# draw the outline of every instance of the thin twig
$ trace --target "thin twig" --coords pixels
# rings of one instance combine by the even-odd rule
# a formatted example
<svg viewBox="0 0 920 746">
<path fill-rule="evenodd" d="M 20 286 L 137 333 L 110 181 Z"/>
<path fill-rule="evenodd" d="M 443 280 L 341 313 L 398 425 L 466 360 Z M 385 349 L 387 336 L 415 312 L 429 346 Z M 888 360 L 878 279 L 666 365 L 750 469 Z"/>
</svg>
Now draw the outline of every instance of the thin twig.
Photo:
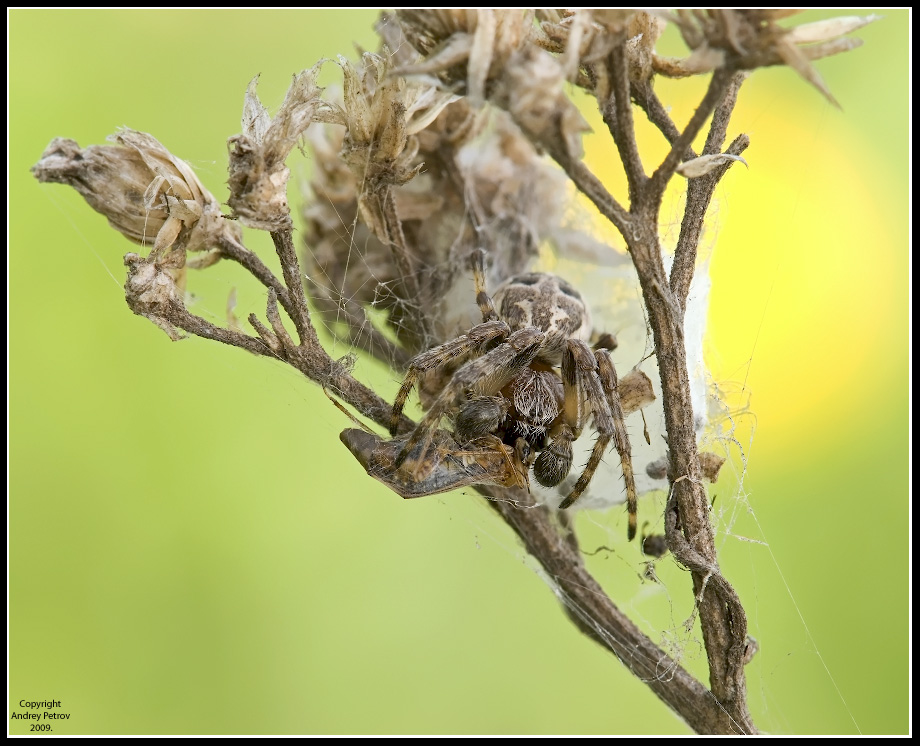
<svg viewBox="0 0 920 746">
<path fill-rule="evenodd" d="M 633 84 L 631 88 L 633 98 L 646 114 L 650 122 L 660 130 L 670 144 L 674 144 L 680 136 L 680 131 L 671 118 L 666 108 L 655 93 L 650 81 L 639 84 Z M 688 148 L 688 157 L 695 157 L 696 155 L 692 148 Z"/>
<path fill-rule="evenodd" d="M 684 130 L 674 143 L 664 160 L 651 176 L 642 199 L 650 205 L 654 205 L 656 214 L 668 182 L 686 155 L 689 147 L 714 109 L 722 99 L 732 78 L 732 70 L 719 67 L 713 74 L 708 88 L 703 98 Z"/>
<path fill-rule="evenodd" d="M 555 143 L 535 143 L 536 145 L 544 147 L 565 172 L 579 190 L 588 197 L 597 208 L 619 231 L 625 238 L 631 229 L 631 216 L 610 193 L 603 184 L 580 159 L 574 159 L 564 146 L 565 139 L 560 129 Z"/>
<path fill-rule="evenodd" d="M 256 254 L 241 244 L 221 234 L 219 242 L 221 255 L 238 263 L 267 288 L 272 288 L 276 293 L 279 300 L 289 315 L 294 315 L 294 306 L 287 288 L 271 271 Z"/>
<path fill-rule="evenodd" d="M 731 161 L 707 175 L 689 180 L 683 220 L 679 237 L 675 249 L 669 284 L 682 313 L 686 306 L 687 297 L 695 266 L 697 251 L 706 213 L 716 186 L 731 165 Z M 701 156 L 719 153 L 725 140 L 730 119 L 736 103 L 740 87 L 746 77 L 746 73 L 737 73 L 733 77 L 724 97 L 715 110 L 709 132 Z M 749 141 L 746 135 L 740 135 L 732 144 L 727 152 L 733 155 L 739 155 L 747 148 Z"/>
<path fill-rule="evenodd" d="M 611 101 L 604 107 L 603 116 L 609 127 L 625 170 L 628 184 L 630 204 L 634 203 L 648 180 L 643 167 L 636 140 L 630 95 L 630 87 L 628 65 L 623 44 L 616 44 L 609 57 L 608 76 L 611 83 Z"/>
<path fill-rule="evenodd" d="M 315 330 L 311 323 L 295 248 L 294 247 L 291 228 L 278 231 L 272 231 L 271 235 L 279 258 L 284 279 L 292 300 L 293 309 L 286 309 L 295 325 L 302 345 L 309 344 L 316 346 L 320 345 Z"/>
<path fill-rule="evenodd" d="M 677 243 L 675 249 L 669 284 L 672 292 L 683 314 L 685 310 L 690 286 L 694 272 L 699 242 L 703 229 L 706 212 L 718 183 L 732 165 L 733 161 L 729 161 L 709 174 L 690 180 L 687 193 L 685 210 Z M 742 134 L 735 139 L 726 151 L 730 155 L 740 155 L 749 145 L 750 141 L 747 135 Z"/>
</svg>

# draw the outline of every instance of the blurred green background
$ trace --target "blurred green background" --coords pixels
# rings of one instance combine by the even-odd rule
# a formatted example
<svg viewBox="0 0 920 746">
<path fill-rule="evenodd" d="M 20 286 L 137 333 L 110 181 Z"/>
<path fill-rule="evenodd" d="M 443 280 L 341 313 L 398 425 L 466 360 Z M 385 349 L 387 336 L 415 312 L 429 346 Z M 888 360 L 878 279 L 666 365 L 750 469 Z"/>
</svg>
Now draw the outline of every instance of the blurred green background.
<svg viewBox="0 0 920 746">
<path fill-rule="evenodd" d="M 375 47 L 372 11 L 15 11 L 9 14 L 9 326 L 10 332 L 9 701 L 58 699 L 71 718 L 53 731 L 72 734 L 425 733 L 687 733 L 686 727 L 611 657 L 574 630 L 512 536 L 479 499 L 462 493 L 404 502 L 364 474 L 336 437 L 349 422 L 316 387 L 280 365 L 197 339 L 174 343 L 124 305 L 122 256 L 133 249 L 69 188 L 36 183 L 27 171 L 55 135 L 98 144 L 120 125 L 148 131 L 192 165 L 217 199 L 226 200 L 226 137 L 237 133 L 245 84 L 261 72 L 260 96 L 274 111 L 294 73 L 323 58 Z M 750 133 L 749 170 L 733 168 L 720 191 L 711 308 L 711 365 L 726 388 L 746 389 L 755 421 L 734 534 L 721 537 L 722 566 L 744 601 L 761 651 L 747 670 L 751 709 L 760 728 L 775 733 L 907 733 L 909 688 L 908 317 L 908 11 L 886 11 L 883 19 L 859 32 L 864 48 L 817 64 L 844 111 L 836 110 L 788 69 L 759 70 L 745 86 L 730 134 Z M 657 565 L 668 590 L 640 582 L 636 547 L 621 544 L 591 560 L 618 602 L 665 644 L 691 612 L 689 580 L 666 559 Z M 221 320 L 228 291 L 239 286 L 239 317 L 264 308 L 264 296 L 231 267 L 190 277 L 199 313 Z M 662 84 L 658 91 L 684 122 L 698 87 Z M 356 374 L 395 392 L 395 377 L 362 361 Z M 704 671 L 702 650 L 681 637 L 685 665 Z M 606 543 L 603 514 L 580 520 Z M 738 489 L 727 476 L 717 499 L 730 502 Z M 250 246 L 269 253 L 268 240 L 249 234 Z M 28 724 L 11 721 L 11 733 L 28 733 Z"/>
</svg>

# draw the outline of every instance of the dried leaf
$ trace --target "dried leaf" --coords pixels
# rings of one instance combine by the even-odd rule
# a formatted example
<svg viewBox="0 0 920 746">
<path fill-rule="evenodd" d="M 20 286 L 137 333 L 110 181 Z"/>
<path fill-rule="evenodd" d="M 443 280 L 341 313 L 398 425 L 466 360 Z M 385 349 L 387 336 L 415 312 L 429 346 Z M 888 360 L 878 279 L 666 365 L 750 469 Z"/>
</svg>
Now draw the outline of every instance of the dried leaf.
<svg viewBox="0 0 920 746">
<path fill-rule="evenodd" d="M 683 162 L 676 170 L 677 173 L 689 179 L 699 177 L 707 174 L 733 161 L 737 161 L 749 166 L 742 157 L 725 153 L 702 156 Z"/>
</svg>

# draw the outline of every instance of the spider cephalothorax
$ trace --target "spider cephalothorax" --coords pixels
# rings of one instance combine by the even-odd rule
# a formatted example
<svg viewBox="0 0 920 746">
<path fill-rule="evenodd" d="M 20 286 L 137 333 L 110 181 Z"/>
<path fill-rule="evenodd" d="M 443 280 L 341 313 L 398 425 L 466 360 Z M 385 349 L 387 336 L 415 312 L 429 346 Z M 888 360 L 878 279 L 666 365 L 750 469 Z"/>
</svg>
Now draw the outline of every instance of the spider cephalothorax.
<svg viewBox="0 0 920 746">
<path fill-rule="evenodd" d="M 514 472 L 523 475 L 524 484 L 532 466 L 535 479 L 544 486 L 557 486 L 567 477 L 573 462 L 572 444 L 591 418 L 598 437 L 582 474 L 559 507 L 569 508 L 585 490 L 612 440 L 620 456 L 626 489 L 630 540 L 636 533 L 636 490 L 632 470 L 630 450 L 618 389 L 617 375 L 608 351 L 616 345 L 610 335 L 603 335 L 593 349 L 588 344 L 591 332 L 590 311 L 578 292 L 564 280 L 549 273 L 529 273 L 513 277 L 500 286 L 492 300 L 485 289 L 483 251 L 473 255 L 476 300 L 484 320 L 456 339 L 421 353 L 412 360 L 393 407 L 390 430 L 395 435 L 407 396 L 422 374 L 464 360 L 399 451 L 390 468 L 410 474 L 421 473 L 442 417 L 453 419 L 455 440 L 461 446 L 490 443 L 515 463 Z"/>
<path fill-rule="evenodd" d="M 560 364 L 567 339 L 589 340 L 591 332 L 591 320 L 590 313 L 580 294 L 564 279 L 550 273 L 528 273 L 513 277 L 501 284 L 494 294 L 492 301 L 499 318 L 507 323 L 512 332 L 532 326 L 544 332 L 547 336 L 537 359 L 556 365 Z"/>
</svg>

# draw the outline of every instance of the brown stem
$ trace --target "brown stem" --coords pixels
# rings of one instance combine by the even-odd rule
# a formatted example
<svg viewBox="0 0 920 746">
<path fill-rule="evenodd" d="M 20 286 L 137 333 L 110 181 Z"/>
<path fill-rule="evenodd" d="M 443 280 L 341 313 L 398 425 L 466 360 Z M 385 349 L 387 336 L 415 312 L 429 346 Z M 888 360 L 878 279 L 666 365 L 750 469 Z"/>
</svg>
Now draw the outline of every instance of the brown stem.
<svg viewBox="0 0 920 746">
<path fill-rule="evenodd" d="M 273 288 L 279 300 L 289 315 L 293 315 L 295 311 L 293 302 L 287 289 L 284 285 L 270 270 L 255 253 L 235 241 L 221 235 L 219 246 L 221 255 L 238 263 L 267 288 Z"/>
<path fill-rule="evenodd" d="M 665 107 L 655 93 L 650 81 L 644 83 L 632 85 L 632 93 L 633 99 L 646 114 L 650 122 L 658 128 L 672 146 L 680 136 L 680 131 L 671 119 Z M 691 147 L 688 151 L 689 157 L 696 157 Z"/>
<path fill-rule="evenodd" d="M 668 117 L 655 106 L 656 99 L 647 94 L 642 99 L 666 136 L 671 135 L 672 147 L 666 158 L 647 181 L 626 152 L 624 163 L 630 183 L 641 184 L 626 220 L 609 194 L 585 174 L 591 174 L 560 158 L 560 152 L 547 148 L 578 186 L 625 237 L 638 275 L 653 335 L 661 382 L 673 493 L 686 543 L 679 542 L 672 530 L 673 541 L 679 561 L 686 559 L 691 570 L 710 671 L 712 693 L 718 702 L 720 716 L 709 724 L 712 732 L 757 732 L 747 709 L 743 664 L 747 641 L 746 620 L 735 592 L 719 572 L 706 495 L 699 463 L 684 339 L 684 306 L 693 268 L 700 231 L 688 228 L 681 249 L 681 259 L 675 280 L 678 292 L 674 293 L 665 274 L 658 234 L 659 211 L 665 187 L 682 160 L 691 152 L 690 145 L 714 109 L 722 103 L 719 113 L 714 119 L 709 139 L 710 148 L 722 139 L 734 103 L 738 79 L 732 87 L 732 72 L 721 68 L 714 73 L 705 96 L 683 132 L 675 137 Z M 691 226 L 698 228 L 710 196 L 702 188 L 689 204 Z M 623 123 L 618 112 L 614 132 Z"/>
<path fill-rule="evenodd" d="M 697 252 L 707 210 L 718 182 L 734 162 L 730 161 L 708 174 L 689 181 L 685 209 L 671 270 L 669 285 L 683 314 L 686 309 L 687 298 L 695 267 Z M 750 141 L 747 135 L 742 134 L 737 137 L 725 152 L 732 155 L 740 155 L 749 146 Z M 709 154 L 704 148 L 703 154 Z"/>
<path fill-rule="evenodd" d="M 560 127 L 554 142 L 534 143 L 539 147 L 544 147 L 562 168 L 579 190 L 588 197 L 601 213 L 625 236 L 631 229 L 631 216 L 610 193 L 603 184 L 580 159 L 573 158 L 564 145 L 565 137 Z"/>
<path fill-rule="evenodd" d="M 319 342 L 311 322 L 304 291 L 302 278 L 292 235 L 291 229 L 285 229 L 278 231 L 272 231 L 271 235 L 280 261 L 285 284 L 292 301 L 292 309 L 285 308 L 294 323 L 297 330 L 301 345 L 319 346 Z"/>
<path fill-rule="evenodd" d="M 716 186 L 731 164 L 731 160 L 723 166 L 704 176 L 689 180 L 684 215 L 672 265 L 669 285 L 682 311 L 685 310 L 687 297 L 695 266 L 697 251 L 706 213 Z M 736 103 L 740 87 L 746 77 L 744 73 L 737 73 L 732 79 L 724 97 L 715 111 L 706 142 L 701 155 L 707 155 L 719 153 L 725 140 L 729 122 Z M 749 138 L 742 134 L 732 143 L 727 152 L 733 155 L 739 155 L 749 146 Z"/>
<path fill-rule="evenodd" d="M 579 629 L 611 652 L 640 680 L 647 684 L 655 694 L 698 733 L 734 734 L 757 733 L 748 720 L 738 720 L 720 704 L 708 689 L 658 647 L 614 604 L 584 565 L 576 544 L 569 539 L 570 532 L 556 525 L 549 509 L 536 505 L 531 495 L 524 490 L 492 487 L 477 489 L 490 498 L 490 505 L 522 540 L 527 551 L 538 560 L 564 601 L 567 612 Z"/>
<path fill-rule="evenodd" d="M 682 133 L 672 145 L 671 149 L 662 163 L 651 176 L 643 195 L 643 200 L 657 212 L 666 186 L 680 164 L 685 159 L 688 149 L 711 113 L 723 98 L 732 78 L 732 71 L 719 67 L 713 74 L 708 88 L 702 100 Z"/>
<path fill-rule="evenodd" d="M 624 45 L 618 44 L 610 54 L 608 64 L 608 78 L 611 82 L 611 95 L 607 105 L 603 107 L 602 114 L 617 147 L 627 177 L 630 203 L 634 203 L 648 180 L 643 167 L 636 140 L 630 95 L 630 85 Z"/>
</svg>

